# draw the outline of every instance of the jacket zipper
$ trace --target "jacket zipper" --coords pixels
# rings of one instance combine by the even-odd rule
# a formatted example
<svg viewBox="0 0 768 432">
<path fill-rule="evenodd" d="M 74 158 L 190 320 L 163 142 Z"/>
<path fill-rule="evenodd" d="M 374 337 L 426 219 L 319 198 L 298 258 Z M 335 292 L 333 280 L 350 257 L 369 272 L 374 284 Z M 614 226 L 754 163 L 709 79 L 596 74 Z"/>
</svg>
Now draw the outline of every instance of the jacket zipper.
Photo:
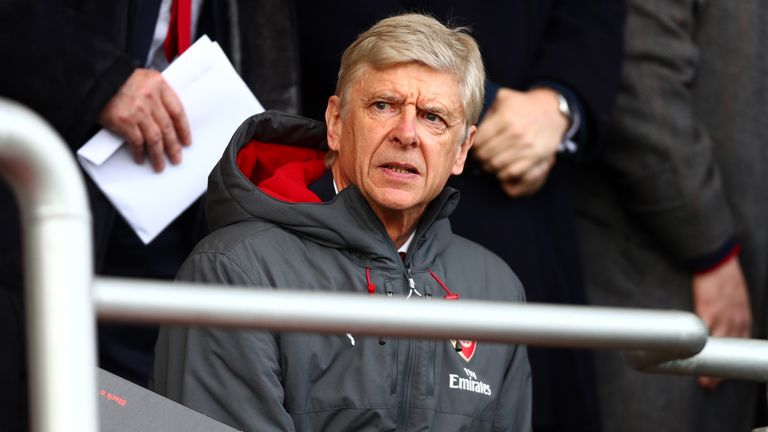
<svg viewBox="0 0 768 432">
<path fill-rule="evenodd" d="M 414 360 L 415 340 L 409 338 L 408 343 L 405 368 L 404 373 L 404 383 L 402 393 L 403 394 L 402 398 L 401 421 L 398 430 L 405 431 L 408 419 L 411 388 L 412 374 Z M 410 265 L 406 265 L 406 276 L 408 283 L 410 289 L 415 289 L 415 282 L 412 276 L 412 273 Z"/>
<path fill-rule="evenodd" d="M 427 397 L 432 398 L 434 394 L 434 387 L 436 371 L 435 359 L 436 359 L 437 342 L 434 340 L 429 340 L 430 348 L 430 356 L 428 360 L 427 366 L 428 370 L 427 383 Z M 432 292 L 430 284 L 425 284 L 425 296 L 426 300 L 431 300 L 432 296 Z"/>
<path fill-rule="evenodd" d="M 398 430 L 405 431 L 408 419 L 411 388 L 412 374 L 414 359 L 415 341 L 411 338 L 408 342 L 408 346 L 406 366 L 404 372 L 405 377 L 404 381 L 402 402 L 401 421 Z"/>
<path fill-rule="evenodd" d="M 397 393 L 397 383 L 399 375 L 399 366 L 398 362 L 399 354 L 399 339 L 393 339 L 394 345 L 392 349 L 392 363 L 395 369 L 390 382 L 390 395 L 395 396 Z M 385 284 L 385 293 L 387 297 L 393 297 L 393 292 L 390 281 L 386 279 Z M 380 340 L 380 344 L 383 344 L 385 338 L 381 337 Z"/>
<path fill-rule="evenodd" d="M 406 275 L 408 282 L 409 291 L 406 298 L 410 298 L 412 294 L 416 293 L 418 297 L 422 295 L 416 289 L 416 285 L 412 275 L 412 271 L 410 265 L 406 267 Z"/>
</svg>

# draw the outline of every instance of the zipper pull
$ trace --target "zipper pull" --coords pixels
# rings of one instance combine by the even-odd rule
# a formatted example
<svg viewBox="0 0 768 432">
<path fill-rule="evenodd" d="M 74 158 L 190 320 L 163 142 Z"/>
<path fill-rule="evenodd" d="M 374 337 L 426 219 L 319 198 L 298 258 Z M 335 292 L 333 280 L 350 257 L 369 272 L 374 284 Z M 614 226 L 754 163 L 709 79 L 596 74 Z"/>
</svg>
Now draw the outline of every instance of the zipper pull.
<svg viewBox="0 0 768 432">
<path fill-rule="evenodd" d="M 406 298 L 410 298 L 414 293 L 418 296 L 422 296 L 423 295 L 417 291 L 419 290 L 416 290 L 416 285 L 414 279 L 412 275 L 412 271 L 410 266 L 406 267 L 406 275 L 408 280 L 409 288 L 409 292 Z"/>
<path fill-rule="evenodd" d="M 393 295 L 393 293 L 391 289 L 390 288 L 388 283 L 385 283 L 385 293 L 387 297 L 392 297 Z M 387 343 L 386 342 L 383 336 L 379 338 L 379 345 L 384 345 Z"/>
<path fill-rule="evenodd" d="M 443 289 L 447 293 L 443 298 L 447 300 L 452 300 L 454 301 L 459 300 L 459 295 L 456 293 L 452 293 L 448 288 L 432 270 L 429 270 L 429 273 L 433 278 Z M 460 339 L 456 338 L 454 348 L 456 352 L 461 352 L 462 350 Z"/>
<path fill-rule="evenodd" d="M 371 268 L 366 266 L 365 271 L 366 273 L 367 289 L 370 295 L 374 295 L 376 290 L 376 286 L 372 283 L 371 278 Z"/>
<path fill-rule="evenodd" d="M 410 266 L 406 268 L 406 273 L 409 284 L 410 289 L 413 290 L 415 289 L 416 285 L 412 275 L 412 271 Z"/>
</svg>

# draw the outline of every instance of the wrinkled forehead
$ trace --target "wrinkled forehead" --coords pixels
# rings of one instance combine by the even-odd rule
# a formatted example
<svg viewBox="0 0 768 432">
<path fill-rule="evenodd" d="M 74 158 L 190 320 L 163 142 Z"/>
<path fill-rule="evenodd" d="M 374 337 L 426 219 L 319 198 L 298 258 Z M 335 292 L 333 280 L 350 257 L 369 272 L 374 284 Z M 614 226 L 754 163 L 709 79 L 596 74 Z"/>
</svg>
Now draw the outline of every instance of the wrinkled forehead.
<svg viewBox="0 0 768 432">
<path fill-rule="evenodd" d="M 365 65 L 356 70 L 346 89 L 342 93 L 342 104 L 348 103 L 353 92 L 356 100 L 366 100 L 370 98 L 382 98 L 386 101 L 397 102 L 411 101 L 437 108 L 459 118 L 463 118 L 464 114 L 460 79 L 455 73 L 438 70 L 418 62 L 410 62 L 397 64 L 381 68 Z"/>
</svg>

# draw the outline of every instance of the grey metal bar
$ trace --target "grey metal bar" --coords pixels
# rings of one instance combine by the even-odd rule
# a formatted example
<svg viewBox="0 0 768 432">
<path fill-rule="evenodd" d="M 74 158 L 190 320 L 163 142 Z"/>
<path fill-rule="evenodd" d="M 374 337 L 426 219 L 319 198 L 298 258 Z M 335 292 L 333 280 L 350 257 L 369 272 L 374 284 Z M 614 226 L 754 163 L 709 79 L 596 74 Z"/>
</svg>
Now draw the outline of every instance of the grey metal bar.
<svg viewBox="0 0 768 432">
<path fill-rule="evenodd" d="M 0 171 L 12 187 L 19 204 L 23 227 L 29 375 L 30 385 L 30 418 L 33 432 L 45 432 L 57 430 L 91 432 L 97 429 L 95 358 L 95 315 L 90 296 L 92 273 L 90 213 L 80 172 L 62 140 L 43 119 L 28 109 L 8 99 L 0 98 Z"/>
<path fill-rule="evenodd" d="M 641 349 L 664 352 L 667 359 L 691 356 L 700 351 L 706 342 L 707 330 L 699 318 L 688 312 L 531 304 L 511 304 L 465 300 L 457 302 L 437 301 L 431 302 L 352 294 L 224 287 L 211 287 L 207 285 L 107 278 L 96 278 L 94 282 L 94 297 L 99 317 L 108 320 L 154 323 L 192 323 L 296 331 L 432 338 L 462 338 L 548 346 L 618 349 Z"/>
<path fill-rule="evenodd" d="M 553 347 L 589 348 L 624 350 L 628 363 L 645 372 L 712 376 L 768 382 L 768 341 L 748 339 L 707 338 L 707 329 L 698 317 L 688 312 L 597 307 L 530 304 L 510 304 L 464 300 L 460 302 L 430 302 L 335 293 L 261 289 L 111 278 L 96 278 L 94 282 L 94 299 L 100 319 L 116 321 L 175 324 L 195 324 L 324 333 L 351 333 L 363 335 L 426 338 L 462 338 Z"/>
<path fill-rule="evenodd" d="M 634 367 L 645 372 L 673 374 L 704 375 L 763 382 L 768 382 L 768 341 L 764 340 L 710 337 L 702 351 L 690 358 L 672 360 L 658 363 L 642 354 L 627 354 L 627 359 Z"/>
</svg>

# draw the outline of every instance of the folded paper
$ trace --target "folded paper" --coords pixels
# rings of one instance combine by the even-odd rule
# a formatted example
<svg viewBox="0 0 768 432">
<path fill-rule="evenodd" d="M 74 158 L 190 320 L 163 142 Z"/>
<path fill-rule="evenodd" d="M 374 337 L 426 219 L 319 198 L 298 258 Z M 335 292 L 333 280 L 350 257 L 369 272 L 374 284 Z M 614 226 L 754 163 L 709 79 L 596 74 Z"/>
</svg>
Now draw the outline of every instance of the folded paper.
<svg viewBox="0 0 768 432">
<path fill-rule="evenodd" d="M 206 190 L 208 175 L 221 156 L 233 133 L 246 118 L 265 110 L 236 72 L 217 43 L 203 36 L 161 74 L 176 92 L 183 106 L 190 126 L 192 145 L 183 149 L 182 163 L 172 166 L 168 160 L 162 173 L 155 173 L 148 162 L 136 164 L 122 138 L 107 130 L 100 131 L 77 152 L 79 162 L 144 243 L 149 243 Z"/>
</svg>

